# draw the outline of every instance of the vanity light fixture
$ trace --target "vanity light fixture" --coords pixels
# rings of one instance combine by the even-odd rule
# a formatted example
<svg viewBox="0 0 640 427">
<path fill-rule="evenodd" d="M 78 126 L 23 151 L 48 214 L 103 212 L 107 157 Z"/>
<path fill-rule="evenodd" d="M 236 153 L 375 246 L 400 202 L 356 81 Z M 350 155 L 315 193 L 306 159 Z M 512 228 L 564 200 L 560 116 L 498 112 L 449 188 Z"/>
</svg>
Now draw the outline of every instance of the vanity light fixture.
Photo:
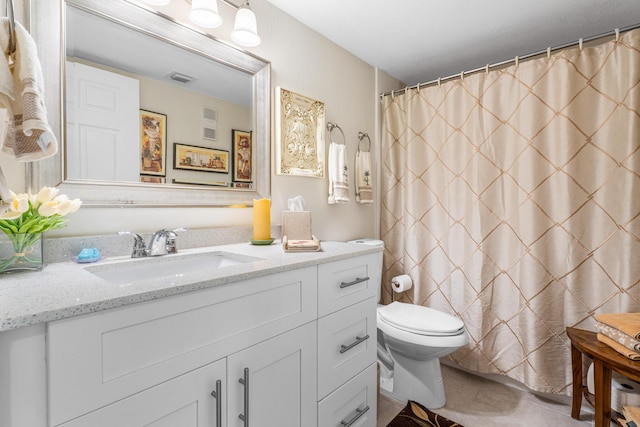
<svg viewBox="0 0 640 427">
<path fill-rule="evenodd" d="M 221 0 L 221 1 L 237 10 L 234 27 L 231 38 L 234 42 L 240 45 L 250 47 L 254 47 L 259 45 L 261 40 L 257 32 L 257 26 L 255 14 L 251 8 L 248 0 L 243 0 L 242 4 L 238 6 L 228 0 Z M 218 11 L 218 0 L 184 0 L 191 5 L 191 10 L 189 14 L 189 19 L 196 25 L 206 28 L 215 28 L 220 26 L 223 21 L 222 17 Z M 140 0 L 146 3 L 158 6 L 169 4 L 171 0 Z"/>
<path fill-rule="evenodd" d="M 237 13 L 235 19 L 234 30 L 231 35 L 232 40 L 236 43 L 245 46 L 251 47 L 258 46 L 261 40 L 257 33 L 257 28 L 256 17 L 251 8 L 248 0 L 244 0 Z"/>
<path fill-rule="evenodd" d="M 191 0 L 191 10 L 189 14 L 189 19 L 195 24 L 207 28 L 215 28 L 220 26 L 223 20 L 218 10 L 217 0 Z"/>
</svg>

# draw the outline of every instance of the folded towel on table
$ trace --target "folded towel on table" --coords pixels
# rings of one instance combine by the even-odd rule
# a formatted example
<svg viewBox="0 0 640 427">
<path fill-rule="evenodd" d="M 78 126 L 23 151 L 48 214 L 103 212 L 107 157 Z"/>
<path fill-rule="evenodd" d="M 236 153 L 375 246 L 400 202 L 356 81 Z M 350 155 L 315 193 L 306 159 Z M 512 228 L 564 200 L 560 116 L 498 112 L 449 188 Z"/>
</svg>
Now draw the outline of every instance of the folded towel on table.
<svg viewBox="0 0 640 427">
<path fill-rule="evenodd" d="M 635 351 L 640 352 L 640 341 L 608 325 L 596 321 L 595 325 L 595 329 L 602 334 L 605 335 L 623 345 L 631 350 Z"/>
<path fill-rule="evenodd" d="M 339 144 L 331 141 L 329 148 L 328 159 L 329 193 L 328 203 L 331 204 L 350 202 L 349 195 L 348 169 L 346 148 L 344 144 Z"/>
<path fill-rule="evenodd" d="M 628 358 L 628 359 L 636 361 L 640 360 L 640 353 L 634 351 L 620 344 L 616 341 L 612 339 L 607 336 L 597 332 L 597 340 L 609 346 L 614 350 Z"/>
<path fill-rule="evenodd" d="M 370 152 L 363 152 L 358 150 L 356 154 L 355 170 L 356 182 L 356 202 L 364 204 L 368 204 L 373 203 L 372 175 L 371 174 L 371 159 Z"/>
<path fill-rule="evenodd" d="M 595 320 L 599 322 L 614 328 L 628 335 L 637 340 L 640 340 L 640 313 L 607 313 L 603 314 L 599 314 L 595 316 Z"/>
<path fill-rule="evenodd" d="M 0 92 L 9 99 L 9 107 L 12 119 L 12 126 L 2 145 L 2 150 L 15 156 L 16 160 L 23 161 L 35 161 L 50 157 L 56 154 L 58 149 L 58 143 L 48 122 L 44 96 L 43 77 L 35 43 L 28 32 L 20 23 L 16 21 L 15 28 L 16 51 L 12 74 L 13 97 L 6 87 L 5 65 L 0 66 Z M 5 18 L 0 33 L 0 46 L 8 46 L 9 28 L 8 22 Z M 7 98 L 0 98 L 0 103 L 4 102 Z"/>
</svg>

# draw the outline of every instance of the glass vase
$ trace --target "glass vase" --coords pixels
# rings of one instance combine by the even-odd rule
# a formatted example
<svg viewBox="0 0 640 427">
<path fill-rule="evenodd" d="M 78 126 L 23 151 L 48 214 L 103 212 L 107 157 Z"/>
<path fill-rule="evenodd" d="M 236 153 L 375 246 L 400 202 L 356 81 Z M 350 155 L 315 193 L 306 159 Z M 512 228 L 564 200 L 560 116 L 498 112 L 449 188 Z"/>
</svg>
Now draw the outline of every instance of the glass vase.
<svg viewBox="0 0 640 427">
<path fill-rule="evenodd" d="M 9 273 L 29 271 L 40 271 L 43 267 L 43 238 L 41 233 L 29 234 L 10 234 L 0 233 L 0 273 Z"/>
</svg>

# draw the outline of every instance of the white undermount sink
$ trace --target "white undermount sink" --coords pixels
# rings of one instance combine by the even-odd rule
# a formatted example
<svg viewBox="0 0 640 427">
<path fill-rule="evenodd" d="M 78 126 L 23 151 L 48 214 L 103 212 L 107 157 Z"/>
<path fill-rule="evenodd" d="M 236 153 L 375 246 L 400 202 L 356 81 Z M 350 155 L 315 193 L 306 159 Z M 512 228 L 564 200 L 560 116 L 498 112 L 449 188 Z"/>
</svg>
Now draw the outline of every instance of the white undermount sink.
<svg viewBox="0 0 640 427">
<path fill-rule="evenodd" d="M 124 284 L 138 281 L 164 277 L 181 277 L 185 274 L 205 270 L 214 270 L 225 267 L 262 260 L 261 258 L 221 251 L 171 255 L 133 259 L 117 263 L 86 267 L 87 271 L 107 281 L 118 284 Z"/>
</svg>

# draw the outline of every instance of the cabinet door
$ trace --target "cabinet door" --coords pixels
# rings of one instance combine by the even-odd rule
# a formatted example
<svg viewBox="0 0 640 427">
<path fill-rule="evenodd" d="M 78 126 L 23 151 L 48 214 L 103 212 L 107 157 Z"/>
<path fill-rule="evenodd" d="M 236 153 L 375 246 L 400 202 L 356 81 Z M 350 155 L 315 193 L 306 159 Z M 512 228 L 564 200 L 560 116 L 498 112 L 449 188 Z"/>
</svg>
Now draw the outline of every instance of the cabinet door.
<svg viewBox="0 0 640 427">
<path fill-rule="evenodd" d="M 225 423 L 226 394 L 225 389 L 226 379 L 226 359 L 222 359 L 174 379 L 156 386 L 61 425 L 65 427 L 171 427 L 179 426 L 184 427 L 213 426 L 223 427 Z M 219 391 L 215 396 L 211 393 L 216 391 L 216 382 L 220 380 Z"/>
<path fill-rule="evenodd" d="M 243 427 L 245 423 L 242 418 L 248 419 L 247 425 L 251 427 L 313 427 L 317 424 L 316 361 L 316 322 L 312 322 L 229 356 L 227 368 L 228 388 L 228 427 Z"/>
</svg>

